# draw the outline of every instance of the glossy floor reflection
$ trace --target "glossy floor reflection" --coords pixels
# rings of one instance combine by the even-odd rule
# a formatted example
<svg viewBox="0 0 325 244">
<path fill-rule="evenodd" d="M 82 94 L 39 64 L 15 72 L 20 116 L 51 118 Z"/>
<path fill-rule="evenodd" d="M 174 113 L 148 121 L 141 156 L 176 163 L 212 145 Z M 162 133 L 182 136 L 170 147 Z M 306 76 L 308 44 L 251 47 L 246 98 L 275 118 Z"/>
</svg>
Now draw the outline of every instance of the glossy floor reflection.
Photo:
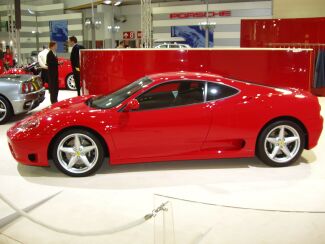
<svg viewBox="0 0 325 244">
<path fill-rule="evenodd" d="M 0 229 L 0 243 L 152 243 L 161 243 L 165 237 L 169 244 L 172 239 L 165 236 L 173 236 L 176 243 L 318 243 L 325 242 L 325 213 L 289 213 L 242 210 L 220 207 L 212 204 L 262 209 L 274 209 L 286 211 L 325 211 L 325 137 L 323 133 L 318 146 L 310 151 L 305 151 L 296 164 L 286 168 L 271 168 L 264 165 L 257 158 L 169 162 L 108 167 L 105 163 L 95 176 L 84 178 L 70 178 L 59 172 L 55 167 L 45 168 L 24 166 L 17 164 L 10 154 L 6 140 L 6 131 L 13 123 L 0 126 L 0 192 L 17 204 L 21 209 L 62 190 L 59 195 L 33 210 L 31 214 L 39 219 L 63 228 L 78 230 L 95 230 L 117 226 L 131 221 L 145 215 L 162 202 L 167 201 L 171 203 L 170 211 L 165 215 L 165 224 L 170 227 L 162 231 L 162 217 L 158 216 L 156 221 L 151 220 L 140 226 L 128 231 L 112 235 L 92 237 L 79 237 L 56 233 L 20 218 Z M 11 214 L 12 210 L 0 201 L 0 219 Z M 59 99 L 75 96 L 75 92 L 60 91 Z M 207 204 L 202 204 L 166 198 L 158 195 L 168 196 Z M 38 110 L 43 108 L 49 104 L 48 93 L 47 99 Z M 322 107 L 325 108 L 325 98 L 320 98 Z M 26 116 L 19 116 L 14 120 L 18 120 Z"/>
</svg>

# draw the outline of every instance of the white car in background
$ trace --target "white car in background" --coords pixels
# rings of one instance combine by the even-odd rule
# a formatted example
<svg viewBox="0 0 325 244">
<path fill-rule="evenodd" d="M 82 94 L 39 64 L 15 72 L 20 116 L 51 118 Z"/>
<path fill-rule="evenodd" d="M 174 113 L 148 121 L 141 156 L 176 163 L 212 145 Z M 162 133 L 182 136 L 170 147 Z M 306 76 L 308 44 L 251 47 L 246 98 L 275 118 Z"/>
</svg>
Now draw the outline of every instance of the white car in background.
<svg viewBox="0 0 325 244">
<path fill-rule="evenodd" d="M 171 43 L 165 43 L 161 44 L 158 45 L 154 47 L 156 48 L 192 48 L 187 44 Z"/>
</svg>

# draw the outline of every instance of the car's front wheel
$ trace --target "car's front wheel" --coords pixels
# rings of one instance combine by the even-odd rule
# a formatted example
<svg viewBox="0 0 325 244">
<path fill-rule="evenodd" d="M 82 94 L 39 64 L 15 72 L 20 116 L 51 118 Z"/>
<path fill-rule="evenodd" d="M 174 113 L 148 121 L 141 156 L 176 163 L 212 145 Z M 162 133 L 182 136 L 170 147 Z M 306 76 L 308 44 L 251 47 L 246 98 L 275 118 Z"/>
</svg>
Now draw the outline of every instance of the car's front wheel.
<svg viewBox="0 0 325 244">
<path fill-rule="evenodd" d="M 288 166 L 294 163 L 300 156 L 305 146 L 305 137 L 304 133 L 302 129 L 298 124 L 288 120 L 282 120 L 280 121 L 276 121 L 265 127 L 259 136 L 256 147 L 256 154 L 258 158 L 268 165 L 275 167 L 281 167 Z"/>
<path fill-rule="evenodd" d="M 0 124 L 4 124 L 9 121 L 13 114 L 10 103 L 4 98 L 5 97 L 0 96 Z"/>
<path fill-rule="evenodd" d="M 55 164 L 59 170 L 68 175 L 78 177 L 87 176 L 92 174 L 99 169 L 102 164 L 104 157 L 104 150 L 102 145 L 100 141 L 97 136 L 90 132 L 86 130 L 82 129 L 72 129 L 62 133 L 55 139 L 53 149 L 52 157 Z"/>
<path fill-rule="evenodd" d="M 76 90 L 76 86 L 74 78 L 73 73 L 71 73 L 67 75 L 66 78 L 66 88 L 70 90 Z"/>
</svg>

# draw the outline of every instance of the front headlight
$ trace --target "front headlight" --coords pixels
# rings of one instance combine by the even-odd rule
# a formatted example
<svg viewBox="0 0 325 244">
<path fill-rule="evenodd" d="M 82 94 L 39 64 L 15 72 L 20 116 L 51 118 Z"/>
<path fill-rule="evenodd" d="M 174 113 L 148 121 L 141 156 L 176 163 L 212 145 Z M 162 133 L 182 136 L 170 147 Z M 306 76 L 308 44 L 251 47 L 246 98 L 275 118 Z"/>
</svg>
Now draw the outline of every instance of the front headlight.
<svg viewBox="0 0 325 244">
<path fill-rule="evenodd" d="M 23 130 L 32 129 L 38 127 L 40 123 L 40 120 L 38 118 L 34 118 L 27 121 L 28 122 L 21 123 L 18 127 L 19 130 Z"/>
</svg>

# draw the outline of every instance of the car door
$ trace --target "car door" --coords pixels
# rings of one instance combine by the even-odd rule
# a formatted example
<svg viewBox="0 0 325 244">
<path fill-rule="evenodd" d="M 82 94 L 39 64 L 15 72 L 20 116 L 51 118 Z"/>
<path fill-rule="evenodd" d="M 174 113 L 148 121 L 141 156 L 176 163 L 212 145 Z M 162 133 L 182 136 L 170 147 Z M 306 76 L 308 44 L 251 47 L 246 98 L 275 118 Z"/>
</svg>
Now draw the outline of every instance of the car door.
<svg viewBox="0 0 325 244">
<path fill-rule="evenodd" d="M 241 122 L 238 117 L 236 113 L 238 108 L 238 104 L 242 104 L 242 99 L 238 96 L 234 96 L 240 92 L 237 88 L 220 83 L 208 82 L 207 89 L 207 94 L 206 99 L 207 103 L 212 107 L 212 118 L 211 127 L 207 136 L 203 144 L 202 145 L 201 150 L 208 151 L 218 154 L 231 150 L 237 150 L 243 147 L 244 143 L 244 136 L 240 128 L 243 126 L 240 126 Z"/>
<path fill-rule="evenodd" d="M 118 123 L 118 129 L 113 132 L 113 138 L 118 154 L 119 158 L 137 158 L 160 157 L 187 154 L 198 151 L 207 135 L 212 118 L 211 109 L 204 103 L 205 99 L 205 82 L 201 81 L 175 81 L 158 85 L 148 91 L 137 97 L 140 105 L 140 109 L 136 111 L 126 112 L 120 112 Z"/>
</svg>

